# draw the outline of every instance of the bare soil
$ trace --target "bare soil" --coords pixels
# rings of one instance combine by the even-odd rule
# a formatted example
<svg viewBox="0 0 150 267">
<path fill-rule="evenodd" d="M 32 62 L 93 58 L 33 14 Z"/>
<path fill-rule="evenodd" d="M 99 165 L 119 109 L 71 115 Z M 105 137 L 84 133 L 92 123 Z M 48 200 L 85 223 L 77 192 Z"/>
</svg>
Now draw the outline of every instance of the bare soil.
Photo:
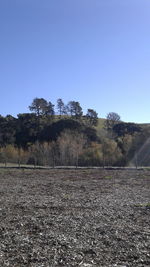
<svg viewBox="0 0 150 267">
<path fill-rule="evenodd" d="M 137 267 L 150 266 L 150 170 L 93 170 L 91 169 L 79 170 L 6 170 L 0 169 L 0 266 L 22 267 L 27 266 L 37 267 L 60 266 L 70 267 L 74 266 L 89 267 L 97 266 L 124 267 L 133 266 Z"/>
</svg>

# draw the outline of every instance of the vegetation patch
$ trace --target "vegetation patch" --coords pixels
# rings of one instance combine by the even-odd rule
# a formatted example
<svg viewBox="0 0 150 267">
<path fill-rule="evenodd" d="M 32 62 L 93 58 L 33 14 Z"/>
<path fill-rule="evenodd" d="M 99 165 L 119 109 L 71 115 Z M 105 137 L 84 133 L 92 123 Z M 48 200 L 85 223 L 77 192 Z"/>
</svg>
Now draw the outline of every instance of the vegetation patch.
<svg viewBox="0 0 150 267">
<path fill-rule="evenodd" d="M 135 207 L 143 207 L 150 208 L 150 201 L 149 203 L 145 203 L 135 204 Z"/>
<path fill-rule="evenodd" d="M 108 175 L 109 176 L 105 176 L 106 179 L 112 179 L 112 176 Z"/>
</svg>

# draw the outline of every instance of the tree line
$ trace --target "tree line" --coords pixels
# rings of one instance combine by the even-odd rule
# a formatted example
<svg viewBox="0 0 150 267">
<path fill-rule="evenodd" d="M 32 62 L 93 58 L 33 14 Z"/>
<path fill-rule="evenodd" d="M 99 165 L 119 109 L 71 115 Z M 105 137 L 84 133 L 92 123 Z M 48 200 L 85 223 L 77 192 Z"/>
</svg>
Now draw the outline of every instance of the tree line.
<svg viewBox="0 0 150 267">
<path fill-rule="evenodd" d="M 56 114 L 59 114 L 59 118 L 61 118 L 63 116 L 69 116 L 74 118 L 79 119 L 83 117 L 83 111 L 81 106 L 79 102 L 77 101 L 69 101 L 66 105 L 60 97 L 57 101 L 56 109 L 57 107 L 57 111 L 56 113 L 54 107 L 55 105 L 50 101 L 48 101 L 43 98 L 35 98 L 32 103 L 29 107 L 30 111 L 34 112 L 38 117 L 41 116 L 48 116 L 52 118 L 54 118 L 55 113 Z M 91 109 L 88 109 L 86 115 L 84 116 L 91 125 L 96 125 L 98 120 L 98 114 L 95 110 Z"/>
<path fill-rule="evenodd" d="M 143 130 L 140 126 L 133 123 L 128 123 L 122 122 L 119 114 L 112 112 L 108 113 L 102 127 L 98 128 L 98 113 L 93 109 L 88 109 L 86 114 L 84 115 L 80 103 L 76 101 L 69 101 L 66 106 L 61 98 L 57 100 L 56 111 L 55 111 L 53 103 L 42 98 L 34 98 L 29 108 L 30 112 L 17 114 L 17 119 L 10 115 L 5 116 L 7 117 L 0 116 L 0 162 L 6 165 L 9 162 L 20 164 L 27 164 L 51 166 L 67 166 L 72 165 L 79 166 L 125 166 L 134 161 L 135 161 L 135 153 L 138 156 L 137 152 L 145 141 L 149 134 L 149 130 Z"/>
</svg>

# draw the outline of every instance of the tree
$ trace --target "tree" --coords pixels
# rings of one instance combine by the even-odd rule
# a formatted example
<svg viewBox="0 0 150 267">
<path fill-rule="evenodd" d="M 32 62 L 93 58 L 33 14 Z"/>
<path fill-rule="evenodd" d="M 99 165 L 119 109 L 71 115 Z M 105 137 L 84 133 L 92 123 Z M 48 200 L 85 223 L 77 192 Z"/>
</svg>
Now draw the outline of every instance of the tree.
<svg viewBox="0 0 150 267">
<path fill-rule="evenodd" d="M 47 106 L 44 107 L 43 111 L 43 115 L 49 116 L 48 115 L 52 116 L 55 115 L 54 106 L 50 101 L 48 103 L 47 101 Z"/>
<path fill-rule="evenodd" d="M 83 134 L 79 133 L 75 131 L 73 132 L 69 130 L 65 130 L 59 137 L 57 141 L 58 147 L 59 147 L 60 159 L 60 164 L 63 165 L 74 165 L 77 167 L 78 165 L 79 157 L 81 154 L 83 150 L 83 148 L 86 142 L 86 139 Z"/>
<path fill-rule="evenodd" d="M 96 142 L 91 142 L 91 144 L 86 147 L 83 152 L 80 158 L 80 162 L 82 166 L 100 166 L 104 163 L 103 162 L 102 145 Z"/>
<path fill-rule="evenodd" d="M 118 147 L 116 142 L 113 140 L 106 138 L 104 138 L 102 144 L 103 161 L 103 166 L 112 166 L 116 164 L 121 159 L 122 155 L 120 148 Z"/>
<path fill-rule="evenodd" d="M 98 115 L 96 111 L 92 109 L 88 109 L 87 112 L 86 116 L 88 123 L 92 126 L 96 126 L 98 122 Z"/>
<path fill-rule="evenodd" d="M 83 114 L 82 109 L 79 102 L 74 101 L 70 101 L 67 106 L 68 111 L 71 116 L 75 116 L 76 118 L 80 118 Z"/>
<path fill-rule="evenodd" d="M 41 115 L 54 115 L 54 106 L 51 102 L 47 102 L 44 98 L 34 98 L 33 102 L 32 103 L 29 107 L 30 111 L 34 111 L 38 117 Z"/>
<path fill-rule="evenodd" d="M 42 115 L 44 114 L 46 109 L 47 109 L 48 103 L 44 98 L 34 98 L 32 103 L 29 107 L 30 111 L 34 111 L 35 112 L 37 116 Z"/>
<path fill-rule="evenodd" d="M 141 132 L 141 127 L 133 123 L 126 123 L 122 122 L 122 123 L 115 124 L 113 127 L 113 130 L 116 135 L 117 133 L 117 136 L 123 136 L 127 134 L 133 135 L 136 132 Z"/>
<path fill-rule="evenodd" d="M 28 150 L 29 152 L 30 158 L 29 156 L 28 164 L 40 165 L 45 166 L 52 166 L 54 167 L 55 165 L 57 153 L 57 144 L 54 142 L 43 142 L 45 143 L 36 142 L 36 143 L 30 146 Z"/>
<path fill-rule="evenodd" d="M 81 132 L 82 130 L 82 125 L 79 121 L 71 119 L 72 118 L 66 119 L 61 119 L 52 123 L 52 124 L 45 126 L 41 132 L 40 137 L 40 141 L 44 142 L 45 141 L 49 142 L 53 140 L 56 141 L 57 139 L 63 131 L 68 129 L 69 130 Z"/>
<path fill-rule="evenodd" d="M 5 145 L 7 146 L 1 148 L 0 150 L 1 154 L 1 158 L 2 162 L 6 163 L 5 164 L 6 167 L 7 163 L 17 163 L 18 156 L 18 152 L 17 148 L 13 147 L 15 146 L 10 144 L 9 145 Z"/>
<path fill-rule="evenodd" d="M 39 130 L 39 122 L 38 122 L 36 114 L 32 113 L 25 113 L 21 114 L 18 114 L 17 128 L 16 131 L 16 143 L 18 147 L 27 147 L 28 145 L 29 144 L 34 143 L 37 141 Z"/>
<path fill-rule="evenodd" d="M 107 130 L 112 130 L 112 129 L 116 123 L 118 123 L 120 121 L 120 117 L 119 114 L 118 114 L 114 112 L 111 112 L 107 114 L 105 126 L 106 126 Z"/>
<path fill-rule="evenodd" d="M 57 101 L 57 107 L 60 117 L 61 117 L 63 113 L 64 115 L 65 111 L 65 106 L 63 101 L 61 101 L 63 100 L 59 98 Z"/>
<path fill-rule="evenodd" d="M 9 115 L 8 115 L 5 117 L 0 116 L 0 145 L 3 146 L 9 144 L 13 144 L 15 143 L 15 139 L 17 124 L 17 120 L 13 117 Z"/>
<path fill-rule="evenodd" d="M 131 135 L 126 134 L 126 136 L 125 134 L 122 138 L 118 138 L 117 141 L 118 145 L 120 148 L 124 156 L 127 156 L 127 154 L 131 148 L 133 141 L 134 137 Z"/>
<path fill-rule="evenodd" d="M 26 164 L 28 160 L 29 156 L 29 155 L 28 151 L 21 148 L 16 148 L 17 150 L 17 155 L 18 159 L 17 159 L 19 167 L 20 167 L 21 164 Z"/>
</svg>

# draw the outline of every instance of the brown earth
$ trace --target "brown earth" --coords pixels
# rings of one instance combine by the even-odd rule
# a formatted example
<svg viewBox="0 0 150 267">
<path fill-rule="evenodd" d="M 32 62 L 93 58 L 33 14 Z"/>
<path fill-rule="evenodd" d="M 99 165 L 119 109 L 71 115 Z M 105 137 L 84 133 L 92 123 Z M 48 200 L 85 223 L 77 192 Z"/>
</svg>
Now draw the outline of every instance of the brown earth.
<svg viewBox="0 0 150 267">
<path fill-rule="evenodd" d="M 146 170 L 53 170 L 6 170 L 0 169 L 0 266 L 22 267 L 27 266 L 39 267 L 58 266 L 73 267 L 71 266 L 88 267 L 96 266 L 125 267 L 131 266 L 135 267 L 150 266 L 150 171 Z"/>
</svg>

